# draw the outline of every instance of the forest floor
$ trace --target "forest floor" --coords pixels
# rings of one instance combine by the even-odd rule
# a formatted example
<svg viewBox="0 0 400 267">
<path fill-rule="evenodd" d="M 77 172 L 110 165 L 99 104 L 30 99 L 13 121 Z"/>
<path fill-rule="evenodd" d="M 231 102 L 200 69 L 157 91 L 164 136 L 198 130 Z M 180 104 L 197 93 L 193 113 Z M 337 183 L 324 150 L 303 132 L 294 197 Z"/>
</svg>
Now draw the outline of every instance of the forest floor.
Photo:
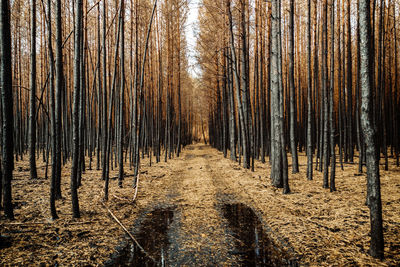
<svg viewBox="0 0 400 267">
<path fill-rule="evenodd" d="M 366 174 L 357 174 L 357 164 L 345 164 L 343 172 L 338 165 L 336 180 L 337 193 L 322 188 L 322 174 L 315 171 L 313 181 L 306 180 L 306 156 L 300 152 L 300 174 L 289 174 L 291 194 L 283 195 L 281 190 L 271 186 L 269 177 L 270 171 L 269 164 L 256 163 L 255 172 L 241 168 L 237 163 L 223 157 L 222 153 L 208 146 L 197 144 L 185 147 L 181 157 L 150 165 L 148 158 L 142 161 L 137 198 L 133 204 L 122 198 L 132 198 L 134 192 L 132 186 L 132 172 L 127 165 L 123 189 L 117 186 L 117 169 L 111 172 L 110 199 L 106 205 L 127 228 L 132 230 L 133 236 L 141 237 L 140 230 L 158 210 L 169 210 L 165 238 L 157 232 L 153 243 L 157 243 L 157 237 L 166 239 L 169 244 L 166 252 L 162 252 L 162 260 L 172 266 L 202 266 L 206 265 L 231 266 L 240 265 L 242 254 L 235 252 L 236 238 L 230 227 L 229 217 L 224 216 L 224 205 L 242 203 L 255 212 L 263 229 L 285 256 L 298 259 L 301 265 L 326 266 L 336 265 L 347 266 L 395 266 L 400 264 L 400 169 L 395 167 L 392 158 L 389 171 L 381 170 L 381 180 L 386 260 L 381 261 L 374 259 L 367 254 L 369 243 L 369 211 L 365 204 Z M 29 166 L 27 161 L 18 161 L 13 182 L 13 198 L 15 206 L 15 221 L 0 219 L 0 233 L 11 241 L 11 246 L 0 248 L 0 265 L 38 265 L 42 263 L 49 265 L 102 265 L 130 240 L 102 204 L 104 183 L 99 170 L 87 170 L 83 176 L 79 195 L 81 218 L 72 219 L 69 185 L 70 165 L 64 166 L 62 174 L 63 200 L 56 201 L 59 219 L 55 221 L 50 220 L 49 201 L 49 180 L 44 179 L 45 164 L 38 161 L 38 174 L 40 178 L 36 180 L 29 180 Z M 291 167 L 289 156 L 289 172 Z"/>
</svg>

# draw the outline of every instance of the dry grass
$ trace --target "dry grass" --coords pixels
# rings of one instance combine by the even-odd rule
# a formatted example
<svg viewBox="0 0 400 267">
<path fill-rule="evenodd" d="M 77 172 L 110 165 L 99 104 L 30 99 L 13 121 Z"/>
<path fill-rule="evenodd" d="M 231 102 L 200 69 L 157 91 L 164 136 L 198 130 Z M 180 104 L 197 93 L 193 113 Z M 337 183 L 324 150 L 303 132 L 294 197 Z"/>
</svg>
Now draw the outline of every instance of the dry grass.
<svg viewBox="0 0 400 267">
<path fill-rule="evenodd" d="M 83 175 L 82 182 L 83 186 L 79 190 L 79 199 L 81 218 L 77 219 L 72 218 L 69 184 L 70 166 L 64 166 L 62 173 L 62 189 L 63 199 L 56 202 L 59 218 L 56 222 L 51 220 L 49 205 L 49 180 L 44 180 L 44 162 L 38 162 L 38 180 L 29 180 L 28 162 L 16 162 L 15 178 L 13 182 L 13 200 L 16 205 L 14 221 L 7 221 L 3 217 L 0 221 L 1 234 L 12 237 L 12 247 L 0 249 L 0 265 L 9 264 L 37 265 L 42 262 L 52 266 L 56 263 L 63 265 L 99 265 L 107 259 L 121 241 L 122 230 L 109 215 L 107 211 L 101 204 L 104 183 L 101 179 L 101 171 L 89 170 Z M 124 181 L 124 188 L 119 188 L 117 180 L 111 178 L 110 185 L 110 199 L 107 204 L 119 219 L 129 228 L 133 225 L 136 217 L 146 206 L 157 198 L 157 190 L 154 185 L 162 187 L 163 180 L 153 181 L 157 176 L 157 171 L 147 176 L 147 170 L 143 167 L 139 190 L 139 195 L 134 205 L 114 198 L 113 194 L 126 198 L 132 198 L 134 193 L 131 186 L 133 177 L 129 175 Z M 110 176 L 117 177 L 117 170 L 113 170 Z M 126 167 L 127 175 L 134 173 Z M 145 160 L 143 165 L 148 165 Z"/>
<path fill-rule="evenodd" d="M 214 210 L 217 202 L 226 201 L 242 202 L 253 208 L 265 225 L 272 230 L 271 235 L 278 243 L 286 242 L 292 247 L 303 263 L 317 266 L 324 265 L 368 265 L 387 266 L 400 264 L 400 170 L 391 162 L 389 171 L 381 171 L 386 260 L 382 261 L 375 260 L 367 254 L 369 243 L 369 211 L 365 204 L 366 175 L 357 176 L 357 165 L 345 165 L 345 171 L 337 170 L 337 192 L 331 193 L 322 187 L 322 174 L 315 172 L 314 180 L 306 181 L 306 157 L 300 154 L 300 174 L 290 174 L 291 195 L 283 195 L 281 190 L 272 187 L 268 179 L 270 170 L 268 165 L 257 162 L 255 172 L 240 168 L 237 163 L 224 159 L 222 153 L 205 146 L 195 145 L 186 149 L 181 158 L 149 167 L 149 161 L 144 159 L 138 197 L 134 204 L 110 197 L 109 207 L 128 228 L 132 228 L 137 218 L 146 210 L 150 210 L 160 202 L 179 206 L 182 215 L 181 236 L 195 236 L 189 226 L 196 227 L 196 223 L 202 221 L 208 213 L 213 219 L 206 222 L 217 229 L 224 225 L 224 219 Z M 0 265 L 9 264 L 37 265 L 41 263 L 68 265 L 99 265 L 107 259 L 121 240 L 122 230 L 110 217 L 100 202 L 103 196 L 103 182 L 101 178 L 101 171 L 86 171 L 82 180 L 83 186 L 78 190 L 82 217 L 78 219 L 72 218 L 69 190 L 69 166 L 64 167 L 62 175 L 63 200 L 57 201 L 57 208 L 60 219 L 51 222 L 49 207 L 49 180 L 44 180 L 44 162 L 38 162 L 39 180 L 30 180 L 28 166 L 26 161 L 16 163 L 15 178 L 13 182 L 13 198 L 17 206 L 15 210 L 16 220 L 11 222 L 1 218 L 0 223 L 1 234 L 11 236 L 13 243 L 12 247 L 0 249 Z M 132 176 L 128 176 L 124 182 L 124 188 L 118 188 L 116 180 L 111 180 L 110 189 L 110 196 L 115 194 L 121 197 L 133 197 Z M 207 241 L 195 239 L 183 246 L 195 249 L 207 245 Z M 212 240 L 208 232 L 203 235 L 197 233 L 196 238 L 203 236 L 205 240 Z M 201 212 L 202 216 L 197 219 L 195 211 Z M 116 170 L 111 173 L 111 177 L 116 177 Z M 226 248 L 215 248 L 215 251 L 226 250 Z M 127 166 L 126 171 L 128 175 L 132 173 Z M 219 243 L 214 240 L 214 246 Z"/>
<path fill-rule="evenodd" d="M 370 239 L 369 234 L 369 209 L 365 206 L 366 190 L 366 175 L 357 175 L 357 164 L 346 164 L 343 171 L 338 168 L 336 178 L 337 192 L 330 193 L 328 189 L 322 189 L 322 176 L 320 172 L 314 171 L 314 180 L 310 181 L 306 180 L 306 156 L 302 153 L 299 158 L 300 166 L 300 173 L 289 175 L 292 194 L 283 195 L 281 190 L 270 186 L 269 178 L 270 170 L 268 164 L 257 163 L 255 173 L 241 169 L 236 171 L 238 165 L 226 159 L 222 161 L 216 161 L 215 173 L 221 181 L 219 182 L 226 184 L 226 189 L 223 194 L 234 195 L 241 201 L 254 208 L 270 228 L 275 238 L 287 241 L 301 258 L 302 263 L 319 266 L 324 265 L 328 266 L 335 265 L 347 266 L 352 265 L 395 266 L 400 264 L 400 169 L 395 167 L 394 162 L 390 164 L 391 171 L 381 171 L 381 181 L 386 260 L 382 261 L 374 259 L 367 254 Z M 291 164 L 288 171 L 291 172 Z"/>
</svg>

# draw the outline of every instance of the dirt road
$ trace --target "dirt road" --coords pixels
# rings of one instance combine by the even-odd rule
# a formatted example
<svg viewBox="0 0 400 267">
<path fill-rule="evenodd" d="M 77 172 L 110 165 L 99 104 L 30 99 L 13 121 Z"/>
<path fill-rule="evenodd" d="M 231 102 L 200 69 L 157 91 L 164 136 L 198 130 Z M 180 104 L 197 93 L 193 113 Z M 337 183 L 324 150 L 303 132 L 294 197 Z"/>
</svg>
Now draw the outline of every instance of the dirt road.
<svg viewBox="0 0 400 267">
<path fill-rule="evenodd" d="M 222 160 L 219 153 L 207 146 L 198 144 L 186 148 L 181 157 L 170 161 L 168 166 L 168 175 L 156 180 L 160 183 L 160 192 L 163 197 L 155 199 L 156 205 L 151 205 L 138 222 L 135 234 L 147 252 L 155 258 L 158 263 L 164 263 L 168 266 L 226 266 L 261 265 L 269 263 L 279 264 L 286 256 L 274 249 L 265 232 L 261 223 L 251 209 L 243 205 L 239 207 L 229 205 L 240 201 L 233 194 L 226 194 L 230 185 L 220 174 L 226 175 L 221 169 L 231 168 L 229 160 Z M 116 262 L 123 264 L 133 264 L 145 261 L 151 265 L 152 260 L 140 253 L 135 253 L 140 260 L 130 257 L 130 251 L 125 249 Z M 164 239 L 163 244 L 154 245 Z M 115 260 L 109 264 L 115 264 Z M 272 255 L 274 251 L 276 255 Z"/>
</svg>

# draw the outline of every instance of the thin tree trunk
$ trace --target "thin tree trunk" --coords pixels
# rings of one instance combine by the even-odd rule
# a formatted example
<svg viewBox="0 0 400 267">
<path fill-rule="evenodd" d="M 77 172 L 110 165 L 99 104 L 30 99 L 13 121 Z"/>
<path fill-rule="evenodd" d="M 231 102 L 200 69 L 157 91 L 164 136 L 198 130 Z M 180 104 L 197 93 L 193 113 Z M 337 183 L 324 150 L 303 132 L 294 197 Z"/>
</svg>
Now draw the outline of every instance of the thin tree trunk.
<svg viewBox="0 0 400 267">
<path fill-rule="evenodd" d="M 124 141 L 123 143 L 124 123 L 124 104 L 125 74 L 125 70 L 124 61 L 125 57 L 124 50 L 125 35 L 124 34 L 124 14 L 125 16 L 124 7 L 124 0 L 121 0 L 120 7 L 121 5 L 120 16 L 120 39 L 121 37 L 120 46 L 120 60 L 121 76 L 120 87 L 121 85 L 120 92 L 120 96 L 119 119 L 119 170 L 118 181 L 119 187 L 122 187 L 122 183 L 124 176 L 123 155 Z"/>
<path fill-rule="evenodd" d="M 2 197 L 5 216 L 9 219 L 14 219 L 14 216 L 12 200 L 12 189 L 11 184 L 14 166 L 14 160 L 13 156 L 14 142 L 13 133 L 14 129 L 12 85 L 12 61 L 11 42 L 10 11 L 9 0 L 1 0 L 0 27 L 0 84 L 1 90 L 2 112 L 3 119 L 2 123 L 2 189 L 3 193 Z"/>
<path fill-rule="evenodd" d="M 47 14 L 48 41 L 49 59 L 48 57 L 49 62 L 50 72 L 49 82 L 50 102 L 50 118 L 51 122 L 49 126 L 51 127 L 50 134 L 51 138 L 50 143 L 51 141 L 52 169 L 50 188 L 50 207 L 52 219 L 58 219 L 55 203 L 55 192 L 57 169 L 57 158 L 58 156 L 56 152 L 56 119 L 55 108 L 54 85 L 54 58 L 52 44 L 52 40 L 51 35 L 52 37 L 51 18 L 51 1 L 49 0 L 47 2 L 48 13 Z"/>
<path fill-rule="evenodd" d="M 372 104 L 373 94 L 372 95 L 373 84 L 371 67 L 373 58 L 371 56 L 371 43 L 370 0 L 360 0 L 359 21 L 360 19 L 360 36 L 361 42 L 360 46 L 361 62 L 361 96 L 362 100 L 361 111 L 361 124 L 364 136 L 366 147 L 367 175 L 367 180 L 370 214 L 371 234 L 370 253 L 373 257 L 382 259 L 384 255 L 384 243 L 382 221 L 382 210 L 380 186 L 379 161 L 376 132 L 373 122 Z"/>
<path fill-rule="evenodd" d="M 31 64 L 30 71 L 31 69 L 30 78 L 30 96 L 29 129 L 29 147 L 30 153 L 29 157 L 30 165 L 30 179 L 37 179 L 36 158 L 36 0 L 31 0 Z"/>
<path fill-rule="evenodd" d="M 56 158 L 56 163 L 55 186 L 55 199 L 62 199 L 61 190 L 61 167 L 62 169 L 61 160 L 62 144 L 61 140 L 62 130 L 62 105 L 61 100 L 63 93 L 63 66 L 62 43 L 62 33 L 61 0 L 56 0 L 56 67 L 55 80 L 56 84 L 55 93 L 55 130 L 56 152 L 55 150 Z"/>
<path fill-rule="evenodd" d="M 308 68 L 307 76 L 308 78 L 307 99 L 308 103 L 307 110 L 307 179 L 312 181 L 313 177 L 313 160 L 312 137 L 312 88 L 311 65 L 311 0 L 308 0 L 308 11 L 307 34 L 307 49 L 308 53 L 307 54 L 308 58 L 307 62 Z"/>
<path fill-rule="evenodd" d="M 335 180 L 336 163 L 335 144 L 335 123 L 334 118 L 335 120 L 334 107 L 334 73 L 335 75 L 334 66 L 334 50 L 335 22 L 334 24 L 335 18 L 334 16 L 335 12 L 335 0 L 331 0 L 331 56 L 330 61 L 331 67 L 330 65 L 331 71 L 330 84 L 329 101 L 329 105 L 330 139 L 331 166 L 330 187 L 330 192 L 336 191 Z"/>
<path fill-rule="evenodd" d="M 323 121 L 323 129 L 321 129 L 323 132 L 323 164 L 323 188 L 329 188 L 329 150 L 328 146 L 329 142 L 329 110 L 329 105 L 328 101 L 329 97 L 328 84 L 328 64 L 327 60 L 328 60 L 327 56 L 328 52 L 328 42 L 327 25 L 328 21 L 327 18 L 328 0 L 325 0 L 323 11 L 323 47 L 322 54 L 323 52 L 322 59 L 322 76 L 323 82 L 322 80 L 323 88 L 322 86 L 323 103 L 321 103 L 323 106 L 323 118 L 321 117 Z"/>
<path fill-rule="evenodd" d="M 73 105 L 73 114 L 72 112 L 73 119 L 72 123 L 73 139 L 73 152 L 72 157 L 71 178 L 71 182 L 70 186 L 71 188 L 72 206 L 73 218 L 79 218 L 80 216 L 78 194 L 77 187 L 78 189 L 78 172 L 80 155 L 79 146 L 79 102 L 81 78 L 80 76 L 81 72 L 80 68 L 81 66 L 80 62 L 81 58 L 81 45 L 82 13 L 82 0 L 76 0 L 75 5 L 74 49 L 74 82 Z"/>
<path fill-rule="evenodd" d="M 297 150 L 296 141 L 296 123 L 295 112 L 296 108 L 295 101 L 295 97 L 294 74 L 294 0 L 290 0 L 290 8 L 289 31 L 290 29 L 289 38 L 289 69 L 290 103 L 290 142 L 292 158 L 292 173 L 299 173 Z"/>
</svg>

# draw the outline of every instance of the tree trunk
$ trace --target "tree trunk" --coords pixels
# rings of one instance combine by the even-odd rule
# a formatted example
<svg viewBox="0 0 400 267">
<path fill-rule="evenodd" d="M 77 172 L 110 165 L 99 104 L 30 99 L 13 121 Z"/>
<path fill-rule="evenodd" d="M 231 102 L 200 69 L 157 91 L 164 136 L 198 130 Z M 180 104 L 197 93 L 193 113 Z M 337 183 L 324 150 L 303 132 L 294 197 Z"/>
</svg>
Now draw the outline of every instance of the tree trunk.
<svg viewBox="0 0 400 267">
<path fill-rule="evenodd" d="M 5 216 L 10 219 L 14 219 L 12 199 L 12 188 L 11 184 L 14 166 L 14 156 L 13 158 L 14 140 L 13 133 L 14 129 L 12 84 L 12 63 L 11 40 L 10 17 L 10 11 L 9 0 L 1 0 L 0 31 L 0 80 L 3 122 L 2 127 L 2 176 L 3 204 Z"/>
<path fill-rule="evenodd" d="M 373 57 L 371 55 L 371 41 L 370 0 L 360 0 L 359 12 L 360 28 L 360 36 L 361 42 L 360 46 L 361 64 L 361 97 L 362 101 L 361 110 L 361 122 L 366 148 L 367 174 L 367 183 L 369 194 L 370 221 L 371 227 L 371 234 L 370 253 L 373 257 L 382 259 L 384 255 L 384 243 L 382 221 L 382 210 L 380 186 L 379 161 L 378 150 L 376 139 L 377 139 L 375 127 L 373 121 L 373 115 L 372 111 L 373 97 L 372 93 L 373 85 L 373 81 L 371 73 L 371 69 Z"/>
<path fill-rule="evenodd" d="M 55 93 L 55 130 L 56 152 L 55 150 L 56 158 L 56 165 L 55 188 L 55 199 L 62 199 L 61 190 L 61 150 L 62 144 L 61 140 L 62 130 L 62 107 L 61 100 L 63 93 L 63 66 L 62 43 L 62 33 L 61 0 L 56 0 L 56 67 L 55 80 L 56 84 Z"/>
<path fill-rule="evenodd" d="M 296 141 L 296 118 L 295 116 L 296 112 L 295 97 L 294 74 L 294 0 L 290 0 L 290 8 L 289 31 L 290 29 L 289 38 L 289 75 L 290 97 L 290 142 L 292 158 L 292 173 L 299 173 L 297 150 Z"/>
<path fill-rule="evenodd" d="M 50 207 L 52 219 L 58 219 L 55 203 L 55 189 L 56 185 L 57 165 L 57 159 L 58 155 L 56 153 L 56 122 L 54 88 L 54 58 L 52 45 L 52 41 L 51 14 L 51 1 L 49 0 L 47 2 L 48 14 L 47 12 L 48 44 L 48 49 L 50 72 L 49 80 L 50 110 L 50 116 L 51 124 L 48 126 L 51 127 L 50 133 L 51 139 L 50 138 L 51 146 L 52 172 L 51 176 L 50 191 Z"/>
<path fill-rule="evenodd" d="M 29 147 L 30 153 L 29 157 L 30 165 L 30 179 L 37 179 L 36 158 L 36 0 L 31 0 L 31 65 L 30 70 L 31 68 L 30 79 L 30 96 L 29 129 Z"/>
<path fill-rule="evenodd" d="M 118 137 L 119 143 L 119 172 L 118 179 L 119 187 L 122 187 L 122 182 L 124 178 L 123 154 L 124 144 L 123 140 L 124 138 L 124 99 L 125 93 L 124 95 L 125 83 L 125 68 L 124 63 L 125 59 L 124 48 L 125 37 L 124 32 L 124 18 L 125 14 L 124 9 L 124 0 L 121 0 L 120 7 L 121 5 L 120 16 L 120 39 L 121 37 L 120 46 L 120 66 L 121 70 L 120 79 L 121 79 L 120 84 L 120 91 L 119 124 L 119 139 Z"/>
<path fill-rule="evenodd" d="M 331 165 L 330 188 L 330 192 L 336 191 L 335 182 L 336 161 L 335 146 L 335 130 L 334 97 L 334 73 L 335 75 L 334 66 L 334 50 L 335 22 L 334 24 L 335 18 L 334 16 L 335 12 L 335 0 L 331 0 L 331 56 L 330 61 L 331 59 L 330 65 L 331 71 L 330 69 L 331 74 L 330 81 L 329 104 L 329 113 L 330 141 Z"/>
<path fill-rule="evenodd" d="M 272 147 L 271 155 L 272 165 L 271 172 L 272 184 L 277 188 L 283 187 L 283 177 L 282 154 L 282 142 L 281 137 L 283 134 L 282 130 L 280 106 L 280 97 L 284 98 L 280 93 L 281 82 L 280 71 L 280 43 L 279 45 L 280 37 L 279 21 L 280 19 L 280 0 L 277 0 L 272 3 L 272 13 L 271 52 L 271 127 Z"/>
<path fill-rule="evenodd" d="M 353 135 L 352 131 L 353 127 L 353 110 L 352 106 L 353 102 L 352 97 L 352 58 L 351 35 L 351 29 L 350 10 L 351 12 L 350 5 L 350 0 L 348 0 L 347 3 L 347 59 L 347 88 L 348 112 L 347 114 L 348 118 L 347 122 L 348 132 L 348 148 L 347 146 L 349 161 L 353 162 L 354 151 L 353 144 Z"/>
<path fill-rule="evenodd" d="M 329 146 L 328 148 L 329 140 L 329 126 L 328 122 L 329 118 L 329 105 L 328 101 L 329 97 L 328 84 L 328 65 L 327 61 L 328 49 L 327 18 L 328 0 L 325 0 L 323 11 L 323 35 L 322 40 L 323 38 L 322 63 L 322 79 L 323 79 L 322 83 L 323 85 L 322 90 L 323 108 L 323 118 L 321 117 L 323 121 L 323 129 L 321 129 L 323 132 L 323 165 L 324 174 L 323 172 L 323 188 L 329 188 L 329 174 L 328 170 L 329 166 Z"/>
<path fill-rule="evenodd" d="M 74 39 L 74 81 L 73 104 L 72 122 L 73 140 L 72 162 L 71 171 L 71 182 L 70 186 L 71 188 L 72 206 L 73 218 L 79 218 L 80 216 L 78 194 L 77 187 L 78 189 L 78 172 L 80 155 L 79 146 L 79 120 L 80 94 L 81 76 L 80 78 L 81 70 L 80 71 L 81 63 L 81 45 L 82 13 L 82 0 L 76 0 L 75 5 L 75 16 Z"/>
<path fill-rule="evenodd" d="M 307 98 L 308 103 L 307 106 L 307 179 L 312 181 L 313 177 L 313 160 L 312 137 L 312 88 L 311 65 L 311 0 L 308 0 L 308 11 L 307 34 L 307 63 L 308 67 L 307 74 L 308 79 Z"/>
</svg>

